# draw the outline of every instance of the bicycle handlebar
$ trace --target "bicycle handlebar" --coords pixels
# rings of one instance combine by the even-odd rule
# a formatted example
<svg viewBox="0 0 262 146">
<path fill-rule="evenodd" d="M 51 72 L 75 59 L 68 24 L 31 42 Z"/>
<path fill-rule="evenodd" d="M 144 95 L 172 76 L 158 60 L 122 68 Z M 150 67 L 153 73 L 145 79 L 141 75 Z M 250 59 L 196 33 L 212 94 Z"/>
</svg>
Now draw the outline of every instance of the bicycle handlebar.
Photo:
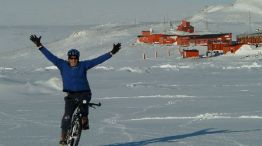
<svg viewBox="0 0 262 146">
<path fill-rule="evenodd" d="M 88 106 L 94 108 L 97 106 L 98 107 L 102 106 L 101 105 L 100 101 L 99 103 L 89 103 Z"/>
<path fill-rule="evenodd" d="M 88 104 L 89 107 L 95 108 L 96 107 L 100 107 L 101 105 L 100 101 L 99 103 L 93 103 L 91 102 L 87 103 L 87 101 L 85 100 L 80 100 L 80 101 L 77 99 L 75 99 L 76 103 L 79 105 Z"/>
</svg>

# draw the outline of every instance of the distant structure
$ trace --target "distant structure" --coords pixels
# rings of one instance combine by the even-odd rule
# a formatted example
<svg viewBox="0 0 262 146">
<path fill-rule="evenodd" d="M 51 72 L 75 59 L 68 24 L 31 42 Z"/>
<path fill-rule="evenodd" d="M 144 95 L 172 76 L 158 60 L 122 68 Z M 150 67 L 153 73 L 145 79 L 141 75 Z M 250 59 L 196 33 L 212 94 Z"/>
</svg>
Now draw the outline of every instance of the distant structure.
<svg viewBox="0 0 262 146">
<path fill-rule="evenodd" d="M 248 14 L 249 26 L 248 33 L 251 33 L 252 29 L 252 19 L 250 10 Z"/>
<path fill-rule="evenodd" d="M 200 46 L 207 46 L 207 49 L 206 56 L 217 56 L 223 54 L 225 54 L 229 52 L 234 53 L 243 45 L 241 44 L 250 43 L 254 43 L 258 44 L 258 40 L 262 45 L 262 33 L 256 34 L 244 35 L 240 35 L 237 37 L 237 41 L 232 41 L 232 33 L 195 33 L 194 27 L 189 22 L 184 19 L 184 20 L 181 21 L 180 25 L 178 25 L 176 29 L 177 31 L 170 34 L 158 33 L 153 33 L 152 30 L 147 31 L 143 31 L 140 33 L 142 34 L 137 36 L 137 42 L 142 43 L 150 44 L 169 45 L 177 45 L 181 47 Z M 199 56 L 199 51 L 195 49 L 185 49 L 182 51 L 180 51 L 181 55 L 184 58 L 195 57 Z M 255 43 L 255 39 L 256 37 L 256 41 Z"/>
<path fill-rule="evenodd" d="M 142 31 L 141 35 L 137 36 L 137 42 L 151 44 L 156 44 L 169 45 L 174 44 L 180 46 L 188 46 L 192 45 L 197 46 L 207 46 L 209 41 L 224 41 L 231 42 L 232 40 L 232 34 L 230 33 L 212 33 L 214 34 L 206 33 L 195 33 L 194 31 L 194 27 L 189 24 L 191 23 L 185 20 L 182 20 L 180 25 L 178 25 L 176 29 L 178 31 L 172 34 L 168 34 L 158 33 L 159 34 L 154 33 L 150 30 L 151 31 Z"/>
<path fill-rule="evenodd" d="M 185 49 L 181 52 L 180 52 L 182 57 L 185 58 L 198 58 L 199 56 L 199 50 L 193 49 Z"/>
<path fill-rule="evenodd" d="M 242 45 L 242 44 L 235 42 L 229 42 L 231 43 L 224 41 L 209 41 L 207 46 L 207 50 L 206 55 L 209 56 L 217 56 L 223 54 L 225 54 L 229 52 L 231 53 L 235 53 Z"/>
<path fill-rule="evenodd" d="M 195 32 L 194 31 L 194 27 L 190 25 L 190 22 L 189 22 L 184 19 L 180 22 L 182 23 L 178 26 L 177 25 L 177 29 L 175 30 L 180 31 L 191 33 Z"/>
<path fill-rule="evenodd" d="M 258 32 L 256 33 L 244 34 L 240 34 L 236 36 L 237 42 L 241 43 L 242 44 L 246 44 L 253 45 L 257 46 L 257 47 L 262 45 L 262 32 Z"/>
</svg>

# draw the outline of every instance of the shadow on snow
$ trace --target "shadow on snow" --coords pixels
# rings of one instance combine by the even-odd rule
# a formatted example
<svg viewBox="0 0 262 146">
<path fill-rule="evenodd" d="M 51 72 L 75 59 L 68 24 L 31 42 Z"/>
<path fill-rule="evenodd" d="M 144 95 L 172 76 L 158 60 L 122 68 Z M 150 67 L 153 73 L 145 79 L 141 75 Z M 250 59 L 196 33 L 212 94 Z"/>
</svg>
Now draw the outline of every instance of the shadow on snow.
<svg viewBox="0 0 262 146">
<path fill-rule="evenodd" d="M 239 131 L 225 130 L 216 130 L 218 131 L 212 130 L 215 128 L 209 128 L 201 130 L 192 133 L 180 135 L 170 136 L 158 138 L 156 138 L 145 140 L 134 142 L 120 143 L 105 145 L 103 146 L 142 146 L 155 143 L 166 142 L 177 142 L 177 140 L 182 139 L 188 138 L 191 137 L 207 135 L 214 134 L 220 134 L 231 133 L 248 132 L 259 131 L 262 129 L 248 130 Z"/>
</svg>

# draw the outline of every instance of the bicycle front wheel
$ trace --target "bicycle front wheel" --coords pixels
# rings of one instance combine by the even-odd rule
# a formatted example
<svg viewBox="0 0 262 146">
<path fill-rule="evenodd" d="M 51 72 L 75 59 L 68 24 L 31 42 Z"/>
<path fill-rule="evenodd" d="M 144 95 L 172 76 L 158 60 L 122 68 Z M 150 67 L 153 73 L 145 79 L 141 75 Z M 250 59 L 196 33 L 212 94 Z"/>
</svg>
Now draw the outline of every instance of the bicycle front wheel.
<svg viewBox="0 0 262 146">
<path fill-rule="evenodd" d="M 79 116 L 73 116 L 72 122 L 71 124 L 71 128 L 69 132 L 68 133 L 68 142 L 67 140 L 68 146 L 78 146 L 78 144 L 80 140 L 82 129 L 82 124 L 81 117 Z"/>
</svg>

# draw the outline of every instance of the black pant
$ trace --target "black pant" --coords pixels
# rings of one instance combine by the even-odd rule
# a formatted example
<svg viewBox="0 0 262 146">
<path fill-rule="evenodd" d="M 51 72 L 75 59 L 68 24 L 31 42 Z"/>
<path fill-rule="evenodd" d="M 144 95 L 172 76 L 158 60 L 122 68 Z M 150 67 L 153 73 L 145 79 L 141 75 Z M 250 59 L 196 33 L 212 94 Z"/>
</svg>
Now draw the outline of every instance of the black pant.
<svg viewBox="0 0 262 146">
<path fill-rule="evenodd" d="M 61 129 L 65 131 L 69 129 L 70 127 L 72 115 L 74 111 L 77 107 L 76 98 L 78 101 L 82 100 L 86 100 L 88 104 L 89 103 L 91 99 L 91 93 L 89 92 L 79 92 L 75 93 L 68 93 L 68 94 L 65 98 L 64 96 L 65 104 L 65 109 L 61 124 Z M 88 105 L 85 105 L 83 108 L 83 110 L 81 112 L 83 116 L 87 116 L 89 113 L 89 109 Z"/>
</svg>

